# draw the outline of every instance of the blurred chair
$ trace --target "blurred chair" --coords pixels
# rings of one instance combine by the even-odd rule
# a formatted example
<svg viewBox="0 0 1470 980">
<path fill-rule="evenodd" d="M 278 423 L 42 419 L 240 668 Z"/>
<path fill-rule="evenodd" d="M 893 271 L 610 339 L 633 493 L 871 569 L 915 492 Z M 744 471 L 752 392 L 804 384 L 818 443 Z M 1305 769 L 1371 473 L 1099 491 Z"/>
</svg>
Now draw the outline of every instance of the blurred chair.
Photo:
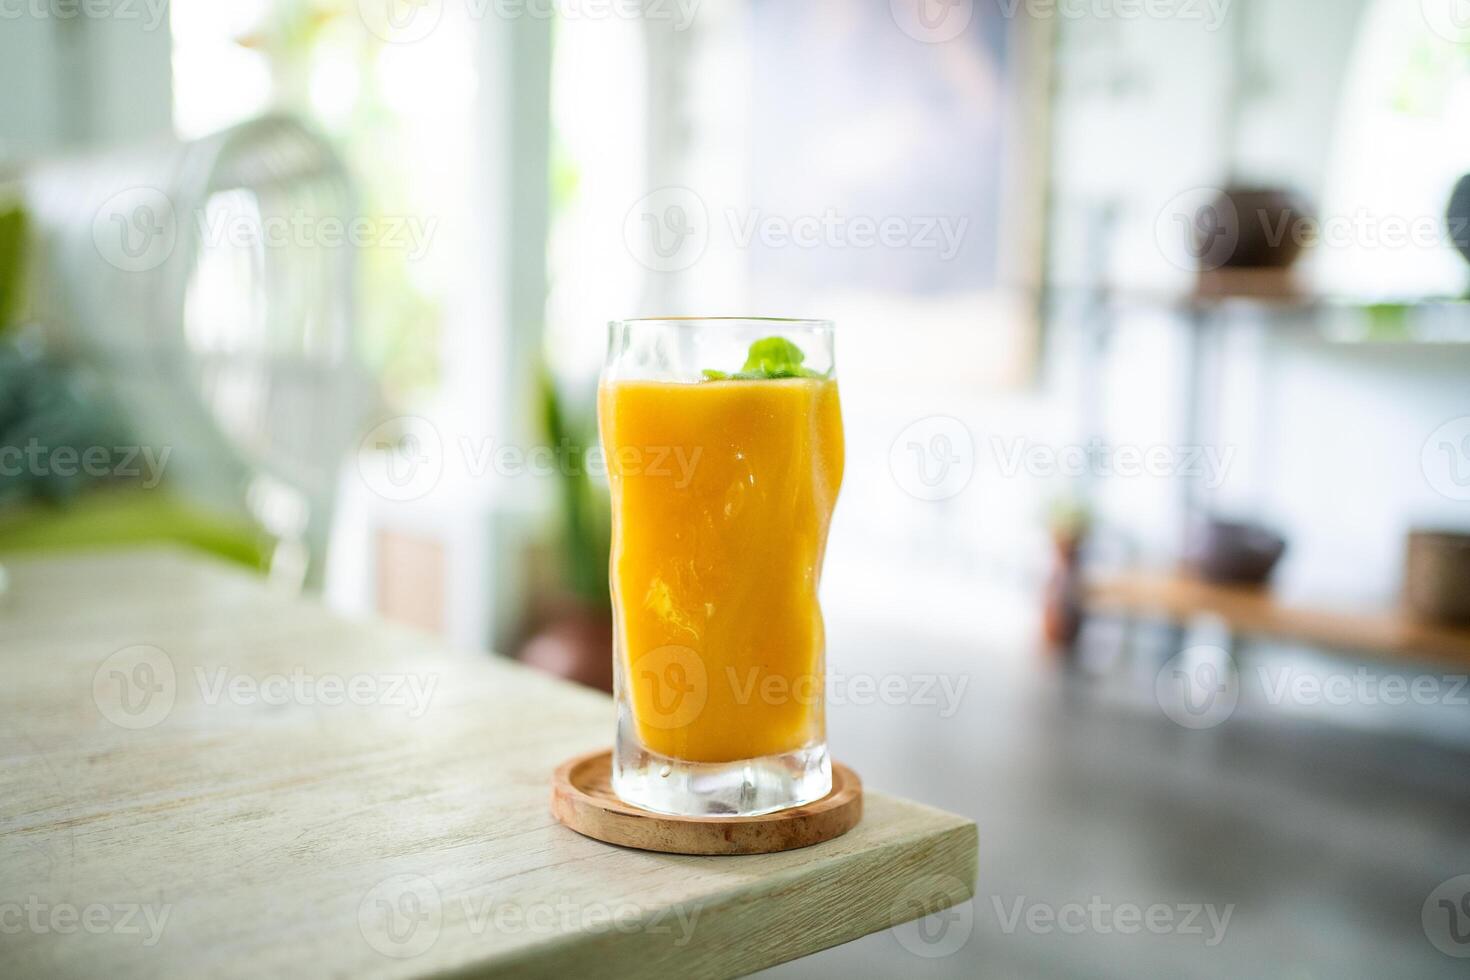
<svg viewBox="0 0 1470 980">
<path fill-rule="evenodd" d="M 25 171 L 21 184 L 33 231 L 32 308 L 53 343 L 98 367 L 141 445 L 169 450 L 166 478 L 172 493 L 214 512 L 249 518 L 275 538 L 270 574 L 295 584 L 319 585 L 341 462 L 356 433 L 369 390 L 353 358 L 354 253 L 347 234 L 356 211 L 352 187 L 342 163 L 325 141 L 291 118 L 267 116 L 192 142 L 169 141 L 81 158 L 44 162 Z"/>
</svg>

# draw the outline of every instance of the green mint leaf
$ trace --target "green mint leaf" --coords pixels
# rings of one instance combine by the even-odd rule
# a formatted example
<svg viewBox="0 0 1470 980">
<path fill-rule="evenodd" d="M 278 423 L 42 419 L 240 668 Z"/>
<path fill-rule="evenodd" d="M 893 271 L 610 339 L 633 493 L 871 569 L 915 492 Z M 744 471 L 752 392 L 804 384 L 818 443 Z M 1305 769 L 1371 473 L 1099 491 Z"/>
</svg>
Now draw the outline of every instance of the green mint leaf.
<svg viewBox="0 0 1470 980">
<path fill-rule="evenodd" d="M 766 380 L 786 378 L 815 378 L 824 377 L 822 373 L 801 366 L 805 358 L 804 352 L 792 342 L 779 336 L 774 336 L 755 341 L 751 346 L 745 363 L 740 371 L 731 373 L 710 369 L 702 371 L 706 380 Z"/>
<path fill-rule="evenodd" d="M 788 376 L 798 370 L 805 356 L 798 346 L 782 337 L 774 336 L 755 341 L 751 346 L 742 371 L 773 376 Z"/>
</svg>

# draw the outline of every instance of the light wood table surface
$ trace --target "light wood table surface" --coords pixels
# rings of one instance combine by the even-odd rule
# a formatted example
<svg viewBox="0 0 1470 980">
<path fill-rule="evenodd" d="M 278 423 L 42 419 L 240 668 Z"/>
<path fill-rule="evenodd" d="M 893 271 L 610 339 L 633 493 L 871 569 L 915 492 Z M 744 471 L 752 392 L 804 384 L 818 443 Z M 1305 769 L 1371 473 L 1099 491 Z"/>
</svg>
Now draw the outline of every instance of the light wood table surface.
<svg viewBox="0 0 1470 980">
<path fill-rule="evenodd" d="M 548 777 L 559 761 L 609 742 L 614 719 L 610 700 L 491 656 L 450 651 L 429 637 L 381 623 L 344 621 L 317 604 L 277 594 L 260 580 L 206 558 L 175 551 L 133 551 L 5 560 L 12 582 L 0 608 L 0 976 L 579 976 L 728 976 L 786 961 L 916 917 L 971 895 L 977 858 L 976 827 L 966 819 L 869 791 L 863 823 L 845 837 L 810 848 L 765 856 L 694 858 L 619 849 L 580 837 L 551 820 Z"/>
</svg>

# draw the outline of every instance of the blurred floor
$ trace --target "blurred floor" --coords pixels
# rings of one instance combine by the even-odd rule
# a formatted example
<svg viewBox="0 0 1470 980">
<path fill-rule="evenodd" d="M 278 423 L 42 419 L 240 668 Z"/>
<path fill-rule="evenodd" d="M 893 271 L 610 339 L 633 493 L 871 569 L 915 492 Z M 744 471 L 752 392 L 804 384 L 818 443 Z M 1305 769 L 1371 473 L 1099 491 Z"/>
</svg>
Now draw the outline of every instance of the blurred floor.
<svg viewBox="0 0 1470 980">
<path fill-rule="evenodd" d="M 980 830 L 980 873 L 975 901 L 948 921 L 949 935 L 931 946 L 890 930 L 764 973 L 768 977 L 1465 977 L 1470 961 L 1444 956 L 1427 939 L 1420 912 L 1434 887 L 1470 869 L 1470 739 L 1464 738 L 1470 707 L 1436 716 L 1454 720 L 1427 738 L 1422 717 L 1412 736 L 1342 724 L 1340 719 L 1305 718 L 1246 701 L 1223 726 L 1193 731 L 1168 721 L 1153 699 L 1152 677 L 1160 661 L 1145 657 L 1100 679 L 1060 668 L 1019 641 L 985 648 L 873 627 L 845 611 L 832 610 L 829 671 L 835 674 L 898 674 L 916 695 L 923 675 L 969 679 L 952 717 L 940 717 L 945 705 L 868 703 L 850 694 L 830 709 L 829 732 L 836 755 L 857 767 L 870 788 L 917 799 L 974 817 Z M 1026 925 L 1034 906 L 1167 906 L 1213 905 L 1217 916 L 1234 903 L 1219 943 L 1206 945 L 1219 930 L 1200 912 L 1201 934 L 1131 934 Z M 903 941 L 928 953 L 960 948 L 930 959 L 909 952 Z M 1102 914 L 1103 927 L 1127 921 Z"/>
</svg>

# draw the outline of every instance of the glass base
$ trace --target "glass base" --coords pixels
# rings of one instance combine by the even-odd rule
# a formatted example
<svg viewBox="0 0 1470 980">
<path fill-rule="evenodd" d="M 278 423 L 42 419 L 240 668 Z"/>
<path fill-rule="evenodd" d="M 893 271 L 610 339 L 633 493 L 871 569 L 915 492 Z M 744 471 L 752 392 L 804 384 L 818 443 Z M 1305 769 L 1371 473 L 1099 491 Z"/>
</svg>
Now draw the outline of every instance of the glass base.
<svg viewBox="0 0 1470 980">
<path fill-rule="evenodd" d="M 612 787 L 619 798 L 642 809 L 682 816 L 749 816 L 767 813 L 819 800 L 830 793 L 832 784 L 830 762 L 825 743 L 810 745 L 788 753 L 725 763 L 699 763 L 669 758 L 643 748 L 632 731 L 620 730 L 613 756 Z"/>
</svg>

